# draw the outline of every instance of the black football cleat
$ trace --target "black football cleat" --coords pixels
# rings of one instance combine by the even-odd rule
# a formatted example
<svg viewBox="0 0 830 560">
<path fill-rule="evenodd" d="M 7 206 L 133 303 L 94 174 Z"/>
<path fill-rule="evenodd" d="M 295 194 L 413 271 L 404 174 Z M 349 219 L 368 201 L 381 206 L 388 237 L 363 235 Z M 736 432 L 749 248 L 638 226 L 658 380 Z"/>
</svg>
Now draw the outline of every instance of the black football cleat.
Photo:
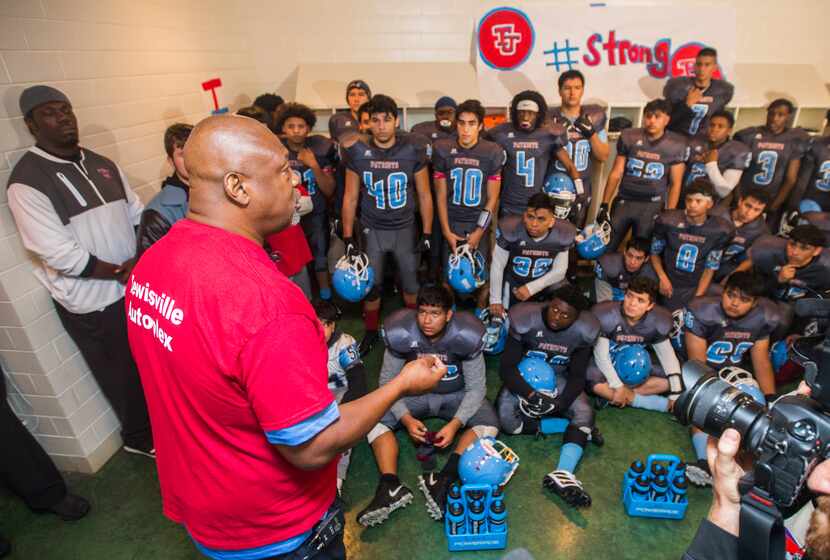
<svg viewBox="0 0 830 560">
<path fill-rule="evenodd" d="M 381 480 L 378 485 L 374 498 L 367 507 L 357 514 L 357 520 L 363 527 L 369 527 L 379 525 L 385 521 L 393 512 L 410 504 L 414 498 L 412 491 L 399 481 L 393 482 Z"/>
<path fill-rule="evenodd" d="M 454 481 L 450 475 L 440 472 L 433 471 L 419 477 L 419 487 L 425 497 L 427 510 L 431 518 L 437 521 L 443 519 L 444 513 L 446 509 L 447 495 L 450 487 Z"/>
<path fill-rule="evenodd" d="M 56 515 L 64 521 L 74 521 L 82 518 L 87 515 L 91 507 L 89 503 L 85 498 L 72 494 L 67 493 L 61 502 L 50 508 L 48 511 Z"/>
<path fill-rule="evenodd" d="M 554 470 L 546 475 L 543 480 L 543 486 L 556 494 L 572 507 L 587 507 L 591 505 L 591 499 L 589 494 L 585 491 L 581 482 L 570 472 L 563 470 Z"/>
</svg>

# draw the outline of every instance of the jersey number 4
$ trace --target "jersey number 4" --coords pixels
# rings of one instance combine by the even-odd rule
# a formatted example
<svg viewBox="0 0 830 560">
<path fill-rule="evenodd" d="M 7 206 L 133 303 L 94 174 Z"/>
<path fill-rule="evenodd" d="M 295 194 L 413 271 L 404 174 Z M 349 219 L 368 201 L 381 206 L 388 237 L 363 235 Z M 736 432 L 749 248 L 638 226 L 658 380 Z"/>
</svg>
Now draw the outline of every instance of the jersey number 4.
<svg viewBox="0 0 830 560">
<path fill-rule="evenodd" d="M 381 179 L 376 182 L 373 179 L 373 173 L 366 170 L 363 174 L 363 182 L 367 189 L 369 196 L 373 197 L 377 208 L 380 209 L 399 209 L 405 207 L 407 202 L 407 175 L 402 172 L 397 172 L 389 174 L 386 180 Z"/>
<path fill-rule="evenodd" d="M 450 172 L 450 176 L 452 183 L 452 203 L 457 206 L 463 205 L 470 207 L 477 207 L 481 204 L 482 194 L 483 174 L 481 170 L 473 168 L 466 169 L 460 168 L 453 168 Z"/>
<path fill-rule="evenodd" d="M 527 159 L 525 151 L 516 151 L 516 174 L 525 178 L 525 187 L 532 188 L 535 183 L 535 158 L 531 157 Z"/>
</svg>

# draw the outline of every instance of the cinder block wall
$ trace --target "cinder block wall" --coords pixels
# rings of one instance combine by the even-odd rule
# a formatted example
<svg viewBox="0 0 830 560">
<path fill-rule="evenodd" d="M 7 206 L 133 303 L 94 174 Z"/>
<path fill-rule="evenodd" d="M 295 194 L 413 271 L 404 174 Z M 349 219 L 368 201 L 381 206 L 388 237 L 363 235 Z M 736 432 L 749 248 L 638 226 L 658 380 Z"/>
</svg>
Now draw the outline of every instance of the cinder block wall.
<svg viewBox="0 0 830 560">
<path fill-rule="evenodd" d="M 250 11 L 240 2 L 189 0 L 170 2 L 103 0 L 3 0 L 0 4 L 0 361 L 23 398 L 12 396 L 11 403 L 61 469 L 94 473 L 121 445 L 118 422 L 75 345 L 61 326 L 48 293 L 32 274 L 33 262 L 22 246 L 7 203 L 5 187 L 13 165 L 33 142 L 17 106 L 20 92 L 29 85 L 42 82 L 59 88 L 71 98 L 79 121 L 82 145 L 110 157 L 123 168 L 132 186 L 145 201 L 158 190 L 161 179 L 169 174 L 163 146 L 163 130 L 174 121 L 197 122 L 213 109 L 210 95 L 202 91 L 201 82 L 220 76 L 224 85 L 218 92 L 220 104 L 235 109 L 250 102 L 265 87 L 257 83 L 248 37 Z"/>
</svg>

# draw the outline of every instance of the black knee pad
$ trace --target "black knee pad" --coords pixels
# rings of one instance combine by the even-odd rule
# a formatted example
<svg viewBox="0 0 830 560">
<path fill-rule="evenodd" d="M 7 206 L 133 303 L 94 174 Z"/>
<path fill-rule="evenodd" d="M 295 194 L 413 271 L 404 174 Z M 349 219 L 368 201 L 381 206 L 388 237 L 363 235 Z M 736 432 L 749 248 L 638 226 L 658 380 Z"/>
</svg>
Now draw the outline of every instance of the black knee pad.
<svg viewBox="0 0 830 560">
<path fill-rule="evenodd" d="M 569 424 L 564 433 L 563 439 L 563 443 L 574 443 L 584 448 L 588 441 L 588 434 L 572 424 Z"/>
</svg>

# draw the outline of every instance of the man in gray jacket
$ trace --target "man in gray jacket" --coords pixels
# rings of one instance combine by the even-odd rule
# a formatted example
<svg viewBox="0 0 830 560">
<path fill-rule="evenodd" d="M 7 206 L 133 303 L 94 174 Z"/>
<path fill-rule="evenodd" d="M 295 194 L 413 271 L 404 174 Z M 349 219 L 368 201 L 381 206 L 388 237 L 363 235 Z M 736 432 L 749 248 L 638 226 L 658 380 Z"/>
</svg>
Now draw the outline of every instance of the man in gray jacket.
<svg viewBox="0 0 830 560">
<path fill-rule="evenodd" d="M 13 169 L 8 184 L 8 201 L 24 246 L 38 258 L 40 266 L 34 273 L 50 292 L 62 324 L 78 347 L 121 423 L 125 450 L 154 457 L 154 449 L 146 405 L 138 373 L 128 345 L 124 304 L 124 285 L 132 269 L 136 247 L 135 227 L 139 222 L 143 205 L 130 187 L 121 169 L 108 158 L 80 147 L 77 120 L 69 99 L 57 89 L 40 85 L 28 88 L 20 94 L 20 109 L 36 144 L 26 152 Z"/>
</svg>

